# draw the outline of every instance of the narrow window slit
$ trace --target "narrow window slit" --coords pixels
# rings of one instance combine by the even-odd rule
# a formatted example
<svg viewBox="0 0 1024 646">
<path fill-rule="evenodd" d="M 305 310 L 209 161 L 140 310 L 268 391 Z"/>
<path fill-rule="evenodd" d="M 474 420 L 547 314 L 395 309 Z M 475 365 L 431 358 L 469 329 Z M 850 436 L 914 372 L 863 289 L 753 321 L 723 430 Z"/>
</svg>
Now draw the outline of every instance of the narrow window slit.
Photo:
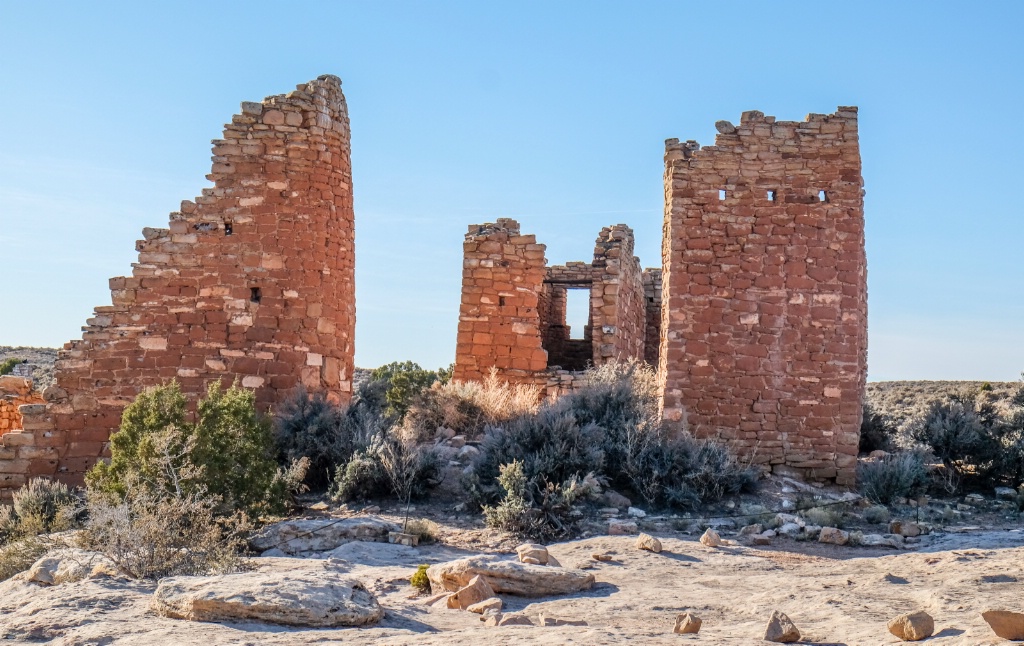
<svg viewBox="0 0 1024 646">
<path fill-rule="evenodd" d="M 727 195 L 727 191 L 724 189 L 719 189 L 718 193 L 719 195 L 719 200 L 725 200 Z"/>
<path fill-rule="evenodd" d="M 818 194 L 819 201 L 823 203 L 828 203 L 829 201 L 828 195 L 826 191 L 825 190 L 821 190 Z"/>
<path fill-rule="evenodd" d="M 774 190 L 768 190 L 767 193 L 767 197 L 768 201 L 775 202 L 777 197 L 777 192 Z"/>
<path fill-rule="evenodd" d="M 250 296 L 250 301 L 254 303 L 260 303 L 262 297 L 261 292 L 261 288 L 257 287 L 250 288 L 251 293 Z"/>
<path fill-rule="evenodd" d="M 228 221 L 227 220 L 224 224 L 224 231 L 226 236 L 229 236 L 233 234 L 233 226 L 232 222 Z"/>
<path fill-rule="evenodd" d="M 499 296 L 499 306 L 505 306 L 505 297 L 503 296 Z"/>
</svg>

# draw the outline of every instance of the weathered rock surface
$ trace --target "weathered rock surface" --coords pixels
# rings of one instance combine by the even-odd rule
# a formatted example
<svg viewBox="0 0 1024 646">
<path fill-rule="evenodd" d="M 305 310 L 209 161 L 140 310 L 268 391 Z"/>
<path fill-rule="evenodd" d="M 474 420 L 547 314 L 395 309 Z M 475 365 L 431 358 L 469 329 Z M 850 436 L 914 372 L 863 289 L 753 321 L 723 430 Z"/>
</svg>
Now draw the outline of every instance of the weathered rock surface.
<svg viewBox="0 0 1024 646">
<path fill-rule="evenodd" d="M 494 597 L 494 591 L 491 587 L 481 576 L 477 575 L 472 578 L 467 584 L 448 597 L 447 602 L 447 607 L 453 609 L 468 609 L 469 607 Z"/>
<path fill-rule="evenodd" d="M 487 626 L 506 626 L 513 625 L 534 626 L 533 622 L 526 615 L 518 613 L 513 613 L 505 614 L 497 613 L 489 616 L 484 624 Z"/>
<path fill-rule="evenodd" d="M 474 576 L 480 575 L 495 592 L 531 597 L 568 594 L 592 588 L 595 579 L 592 574 L 577 570 L 520 563 L 493 556 L 476 556 L 430 566 L 426 571 L 433 590 L 437 592 L 444 590 L 457 591 L 469 583 Z"/>
<path fill-rule="evenodd" d="M 826 543 L 838 545 L 845 545 L 849 540 L 849 533 L 840 529 L 831 527 L 823 527 L 820 531 L 818 541 L 822 543 Z"/>
<path fill-rule="evenodd" d="M 1024 641 L 1024 614 L 1016 612 L 990 609 L 981 613 L 984 620 L 992 629 L 996 635 L 1004 639 L 1016 641 Z"/>
<path fill-rule="evenodd" d="M 98 553 L 74 548 L 65 548 L 50 552 L 35 562 L 27 572 L 27 580 L 43 585 L 58 585 L 104 575 L 115 575 L 117 571 L 113 563 L 106 557 Z"/>
<path fill-rule="evenodd" d="M 765 630 L 764 640 L 779 643 L 792 643 L 800 640 L 801 633 L 787 615 L 778 611 L 773 611 Z"/>
<path fill-rule="evenodd" d="M 545 565 L 548 563 L 549 555 L 547 550 L 543 545 L 528 543 L 516 547 L 516 552 L 521 562 Z M 528 561 L 527 559 L 533 559 Z"/>
<path fill-rule="evenodd" d="M 638 533 L 638 527 L 636 522 L 616 519 L 609 519 L 608 534 L 612 536 L 621 535 L 629 535 Z"/>
<path fill-rule="evenodd" d="M 645 533 L 641 533 L 637 538 L 635 545 L 637 549 L 644 550 L 656 553 L 660 553 L 662 550 L 662 545 L 659 539 Z"/>
<path fill-rule="evenodd" d="M 929 614 L 923 611 L 918 611 L 899 616 L 890 620 L 887 625 L 889 632 L 904 641 L 919 641 L 930 637 L 934 632 L 934 620 Z"/>
<path fill-rule="evenodd" d="M 701 628 L 702 620 L 690 613 L 685 613 L 677 616 L 676 622 L 673 632 L 679 634 L 697 634 Z"/>
<path fill-rule="evenodd" d="M 318 627 L 361 626 L 375 623 L 383 617 L 384 612 L 373 595 L 358 581 L 341 577 L 338 573 L 321 566 L 281 573 L 261 572 L 247 572 L 208 577 L 189 576 L 164 578 L 160 581 L 153 598 L 152 607 L 161 616 L 196 621 L 231 621 L 242 622 L 253 621 L 296 626 Z"/>
<path fill-rule="evenodd" d="M 708 547 L 720 547 L 723 543 L 721 537 L 715 530 L 708 528 L 700 538 L 700 543 Z"/>
<path fill-rule="evenodd" d="M 502 600 L 496 597 L 492 597 L 470 605 L 466 607 L 467 611 L 478 614 L 486 614 L 490 611 L 496 612 L 500 612 L 503 606 Z"/>
<path fill-rule="evenodd" d="M 342 520 L 327 518 L 290 520 L 276 523 L 265 528 L 250 539 L 250 544 L 253 549 L 260 552 L 274 548 L 279 549 L 288 554 L 329 551 L 351 541 L 388 542 L 388 532 L 401 531 L 398 525 L 373 516 L 359 516 Z"/>
</svg>

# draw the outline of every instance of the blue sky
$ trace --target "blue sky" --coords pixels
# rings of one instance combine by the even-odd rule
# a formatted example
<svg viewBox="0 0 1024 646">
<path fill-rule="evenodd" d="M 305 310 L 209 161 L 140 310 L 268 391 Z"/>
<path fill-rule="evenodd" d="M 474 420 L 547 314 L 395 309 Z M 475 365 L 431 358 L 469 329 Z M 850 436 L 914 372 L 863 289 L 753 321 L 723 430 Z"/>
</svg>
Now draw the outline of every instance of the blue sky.
<svg viewBox="0 0 1024 646">
<path fill-rule="evenodd" d="M 4 313 L 0 318 L 0 344 L 55 346 L 76 336 L 95 305 L 110 304 L 106 278 L 129 273 L 142 226 L 166 226 L 168 213 L 208 185 L 210 144 L 243 100 L 259 100 L 327 72 L 342 77 L 351 115 L 357 236 L 357 364 L 369 367 L 405 358 L 436 367 L 453 361 L 461 271 L 461 240 L 468 224 L 512 216 L 547 245 L 550 263 L 589 259 L 600 227 L 623 221 L 634 228 L 643 265 L 660 265 L 663 139 L 675 137 L 712 143 L 715 122 L 754 108 L 788 121 L 851 104 L 860 106 L 869 267 L 870 379 L 1017 379 L 1024 368 L 1022 172 L 1024 86 L 1022 82 L 1024 3 L 882 2 L 313 2 L 296 4 L 252 1 L 244 3 L 0 3 L 0 246 Z"/>
</svg>

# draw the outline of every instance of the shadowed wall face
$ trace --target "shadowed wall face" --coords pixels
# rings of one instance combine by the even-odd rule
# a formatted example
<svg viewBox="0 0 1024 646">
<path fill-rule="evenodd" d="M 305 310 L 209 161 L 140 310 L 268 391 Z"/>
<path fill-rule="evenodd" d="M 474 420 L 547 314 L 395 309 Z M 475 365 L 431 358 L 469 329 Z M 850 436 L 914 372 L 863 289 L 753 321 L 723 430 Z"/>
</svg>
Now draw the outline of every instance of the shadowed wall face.
<svg viewBox="0 0 1024 646">
<path fill-rule="evenodd" d="M 354 288 L 354 237 L 349 120 L 339 78 L 324 75 L 285 94 L 246 104 L 213 143 L 212 186 L 171 214 L 168 228 L 145 228 L 131 276 L 111 278 L 112 305 L 97 307 L 79 339 L 66 344 L 56 364 L 56 385 L 43 392 L 47 404 L 22 407 L 23 429 L 0 437 L 0 487 L 20 487 L 30 475 L 56 476 L 74 485 L 107 449 L 107 439 L 119 424 L 122 410 L 142 389 L 175 379 L 193 400 L 214 380 L 255 389 L 258 403 L 265 410 L 301 384 L 326 391 L 336 401 L 347 401 L 351 393 L 355 315 Z"/>
<path fill-rule="evenodd" d="M 744 113 L 739 126 L 719 121 L 715 145 L 701 148 L 694 142 L 667 141 L 665 182 L 666 202 L 663 247 L 663 293 L 659 376 L 664 420 L 675 425 L 685 423 L 696 436 L 720 438 L 757 463 L 770 464 L 778 472 L 790 467 L 813 477 L 853 485 L 866 376 L 867 302 L 862 178 L 855 107 L 841 107 L 832 115 L 811 114 L 802 122 L 779 122 L 756 111 Z"/>
</svg>

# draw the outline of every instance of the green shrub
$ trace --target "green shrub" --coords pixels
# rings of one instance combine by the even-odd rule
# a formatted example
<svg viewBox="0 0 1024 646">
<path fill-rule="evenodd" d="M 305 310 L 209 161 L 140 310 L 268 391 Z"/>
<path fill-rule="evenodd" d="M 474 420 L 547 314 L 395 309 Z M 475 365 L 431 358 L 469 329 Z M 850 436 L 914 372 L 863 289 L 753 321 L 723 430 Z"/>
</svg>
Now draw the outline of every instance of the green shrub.
<svg viewBox="0 0 1024 646">
<path fill-rule="evenodd" d="M 862 494 L 870 501 L 881 504 L 890 504 L 895 498 L 908 497 L 921 491 L 927 486 L 928 474 L 923 455 L 919 452 L 914 451 L 890 455 L 877 461 L 864 463 L 860 466 L 858 475 Z"/>
<path fill-rule="evenodd" d="M 417 535 L 421 544 L 432 543 L 438 540 L 438 525 L 429 519 L 409 519 L 404 525 L 402 532 Z"/>
<path fill-rule="evenodd" d="M 34 478 L 12 495 L 12 506 L 0 506 L 0 542 L 69 529 L 75 524 L 81 508 L 79 501 L 69 490 L 67 486 L 62 483 L 43 478 Z"/>
<path fill-rule="evenodd" d="M 1000 481 L 1000 472 L 1007 462 L 1006 452 L 1012 443 L 1010 436 L 1012 430 L 1001 417 L 998 410 L 988 398 L 962 393 L 931 402 L 925 414 L 911 425 L 911 436 L 915 441 L 929 448 L 934 456 L 951 472 L 949 480 L 958 484 L 966 480 L 972 480 L 979 484 L 989 484 Z"/>
<path fill-rule="evenodd" d="M 719 499 L 722 495 L 752 489 L 756 481 L 753 471 L 739 464 L 722 445 L 708 441 L 698 441 L 686 434 L 673 438 L 661 427 L 653 372 L 641 363 L 609 364 L 586 372 L 586 385 L 553 402 L 545 402 L 535 413 L 522 415 L 503 424 L 488 426 L 471 474 L 463 483 L 479 504 L 491 504 L 501 496 L 497 481 L 501 465 L 520 463 L 528 483 L 562 483 L 591 476 L 618 489 L 634 491 L 651 504 L 685 508 Z"/>
<path fill-rule="evenodd" d="M 541 541 L 547 541 L 564 538 L 572 534 L 578 522 L 578 516 L 573 514 L 573 504 L 586 494 L 586 487 L 574 477 L 561 485 L 549 482 L 540 484 L 527 478 L 521 462 L 515 461 L 501 466 L 498 482 L 505 495 L 497 506 L 483 506 L 487 526 L 510 532 L 518 537 Z"/>
<path fill-rule="evenodd" d="M 879 505 L 866 508 L 863 514 L 865 521 L 871 524 L 879 524 L 888 523 L 890 519 L 890 513 L 887 507 Z"/>
<path fill-rule="evenodd" d="M 414 574 L 410 577 L 410 585 L 422 594 L 429 594 L 431 590 L 431 585 L 427 574 L 427 570 L 429 566 L 424 564 L 419 566 Z"/>
<path fill-rule="evenodd" d="M 863 408 L 863 417 L 860 431 L 859 452 L 864 453 L 869 453 L 876 450 L 892 451 L 896 444 L 895 440 L 899 427 L 886 415 L 876 410 L 870 402 L 865 402 Z"/>
<path fill-rule="evenodd" d="M 357 390 L 349 404 L 343 407 L 329 401 L 323 393 L 310 394 L 302 387 L 275 412 L 275 440 L 281 465 L 304 458 L 310 460 L 305 484 L 312 489 L 323 490 L 332 480 L 337 466 L 346 464 L 356 452 L 364 450 L 377 438 L 382 437 L 393 424 L 395 420 L 385 413 L 386 383 L 381 381 L 366 382 Z"/>
<path fill-rule="evenodd" d="M 224 513 L 240 509 L 255 513 L 283 511 L 287 496 L 286 488 L 273 456 L 273 441 L 269 423 L 256 412 L 254 393 L 233 385 L 224 392 L 218 382 L 210 383 L 205 399 L 199 402 L 194 423 L 188 420 L 186 400 L 176 382 L 145 390 L 125 409 L 120 429 L 111 436 L 111 461 L 98 463 L 87 475 L 89 488 L 105 492 L 125 495 L 127 480 L 132 479 L 149 488 L 158 496 L 210 495 L 218 499 Z"/>
<path fill-rule="evenodd" d="M 83 538 L 84 546 L 107 555 L 122 574 L 139 579 L 158 579 L 166 576 L 195 575 L 229 572 L 239 569 L 242 563 L 239 555 L 244 547 L 244 537 L 253 527 L 241 511 L 227 517 L 220 513 L 221 499 L 198 491 L 167 493 L 141 481 L 137 472 L 127 472 L 121 480 L 119 492 L 90 490 L 88 496 L 88 517 Z"/>
<path fill-rule="evenodd" d="M 440 483 L 441 465 L 437 452 L 432 448 L 412 446 L 392 436 L 379 438 L 368 447 L 355 453 L 347 463 L 338 466 L 330 494 L 333 499 L 344 502 L 361 499 L 378 498 L 391 494 L 404 501 L 421 498 L 431 489 Z"/>
<path fill-rule="evenodd" d="M 12 357 L 0 362 L 0 376 L 7 375 L 13 372 L 14 368 L 18 365 L 25 362 L 26 360 Z"/>
<path fill-rule="evenodd" d="M 404 362 L 394 362 L 378 368 L 373 371 L 372 378 L 386 383 L 386 398 L 389 413 L 399 418 L 404 417 L 414 399 L 426 389 L 436 382 L 444 383 L 450 379 L 452 371 L 451 367 L 434 371 L 426 370 L 410 360 Z"/>
<path fill-rule="evenodd" d="M 842 528 L 845 523 L 845 515 L 842 509 L 841 510 L 838 505 L 826 507 L 813 507 L 806 510 L 801 513 L 802 517 L 810 524 L 825 527 L 829 527 Z"/>
</svg>

